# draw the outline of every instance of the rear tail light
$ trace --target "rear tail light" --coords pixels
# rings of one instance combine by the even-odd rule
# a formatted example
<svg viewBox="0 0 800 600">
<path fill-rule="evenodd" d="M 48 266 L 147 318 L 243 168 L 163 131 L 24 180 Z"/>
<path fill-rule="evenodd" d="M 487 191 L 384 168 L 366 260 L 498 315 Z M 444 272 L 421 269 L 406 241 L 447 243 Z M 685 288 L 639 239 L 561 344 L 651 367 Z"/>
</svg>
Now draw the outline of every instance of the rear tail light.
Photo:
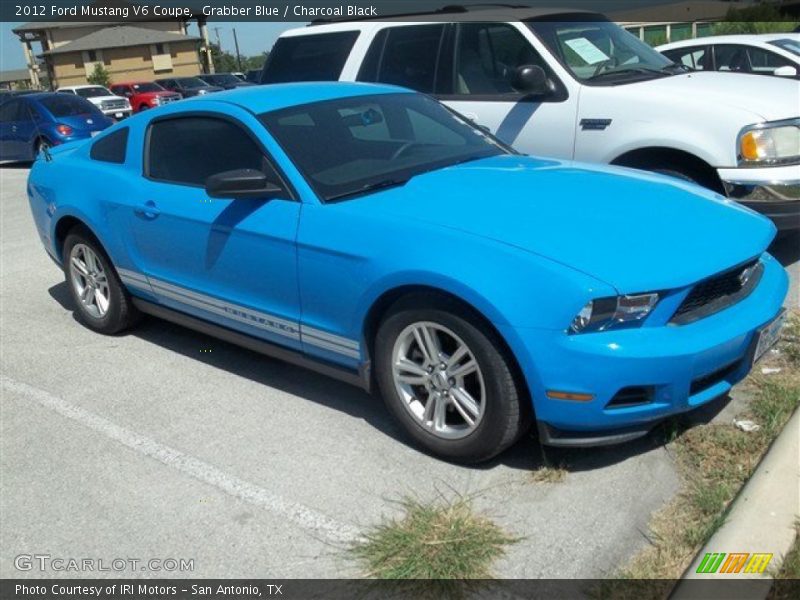
<svg viewBox="0 0 800 600">
<path fill-rule="evenodd" d="M 55 126 L 55 128 L 58 133 L 63 136 L 68 136 L 72 134 L 73 130 L 70 126 L 62 124 L 59 124 Z"/>
</svg>

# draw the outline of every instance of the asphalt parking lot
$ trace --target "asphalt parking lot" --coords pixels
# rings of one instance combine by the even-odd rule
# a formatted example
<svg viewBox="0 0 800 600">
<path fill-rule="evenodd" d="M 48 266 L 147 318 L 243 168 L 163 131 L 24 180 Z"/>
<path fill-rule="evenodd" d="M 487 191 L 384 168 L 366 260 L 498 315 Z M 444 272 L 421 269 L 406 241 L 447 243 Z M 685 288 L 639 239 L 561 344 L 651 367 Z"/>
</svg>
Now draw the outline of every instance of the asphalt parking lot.
<svg viewBox="0 0 800 600">
<path fill-rule="evenodd" d="M 457 493 L 475 495 L 475 505 L 522 539 L 496 567 L 502 577 L 589 578 L 610 574 L 647 542 L 644 533 L 651 514 L 677 493 L 678 481 L 670 455 L 649 438 L 617 448 L 569 452 L 570 471 L 564 483 L 533 483 L 528 474 L 542 462 L 538 446 L 528 439 L 480 469 L 453 466 L 409 448 L 379 401 L 340 383 L 151 318 L 126 336 L 102 337 L 80 326 L 73 317 L 62 273 L 47 257 L 37 238 L 25 197 L 26 168 L 0 167 L 0 316 L 1 342 L 0 463 L 0 577 L 73 576 L 77 573 L 15 569 L 15 557 L 24 553 L 83 559 L 194 559 L 192 572 L 143 573 L 156 576 L 301 578 L 359 575 L 343 549 L 366 528 L 399 510 L 395 501 L 408 494 L 423 498 Z M 774 252 L 791 270 L 794 286 L 788 302 L 800 306 L 800 245 L 796 237 L 783 240 Z M 85 575 L 140 576 L 138 569 Z"/>
</svg>

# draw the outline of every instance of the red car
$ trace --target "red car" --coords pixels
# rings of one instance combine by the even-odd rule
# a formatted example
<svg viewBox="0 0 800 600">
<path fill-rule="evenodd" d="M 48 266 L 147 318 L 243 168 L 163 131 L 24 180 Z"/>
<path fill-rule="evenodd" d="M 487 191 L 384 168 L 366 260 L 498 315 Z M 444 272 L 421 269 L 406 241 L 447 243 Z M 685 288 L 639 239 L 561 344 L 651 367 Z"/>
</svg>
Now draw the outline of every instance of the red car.
<svg viewBox="0 0 800 600">
<path fill-rule="evenodd" d="M 179 100 L 183 97 L 179 94 L 168 91 L 156 83 L 152 82 L 124 82 L 114 84 L 110 86 L 110 90 L 115 94 L 129 99 L 134 113 L 143 110 L 156 107 L 171 102 Z"/>
</svg>

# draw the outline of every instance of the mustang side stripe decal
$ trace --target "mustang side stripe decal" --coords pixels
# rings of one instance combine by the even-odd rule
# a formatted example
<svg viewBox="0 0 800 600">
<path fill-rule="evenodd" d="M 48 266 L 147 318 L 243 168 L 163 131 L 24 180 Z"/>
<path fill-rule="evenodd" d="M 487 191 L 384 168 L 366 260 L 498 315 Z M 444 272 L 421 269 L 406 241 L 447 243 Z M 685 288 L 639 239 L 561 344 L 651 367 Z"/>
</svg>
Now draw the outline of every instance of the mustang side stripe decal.
<svg viewBox="0 0 800 600">
<path fill-rule="evenodd" d="M 358 350 L 360 346 L 358 341 L 328 333 L 318 329 L 317 329 L 303 325 L 301 327 L 301 332 L 303 336 L 311 336 L 338 345 L 351 349 Z"/>
<path fill-rule="evenodd" d="M 352 358 L 361 358 L 360 345 L 358 341 L 292 322 L 270 314 L 257 311 L 238 305 L 225 302 L 217 298 L 209 296 L 163 281 L 124 269 L 117 268 L 117 272 L 124 283 L 132 287 L 154 292 L 172 300 L 206 311 L 276 334 L 311 345 Z"/>
</svg>

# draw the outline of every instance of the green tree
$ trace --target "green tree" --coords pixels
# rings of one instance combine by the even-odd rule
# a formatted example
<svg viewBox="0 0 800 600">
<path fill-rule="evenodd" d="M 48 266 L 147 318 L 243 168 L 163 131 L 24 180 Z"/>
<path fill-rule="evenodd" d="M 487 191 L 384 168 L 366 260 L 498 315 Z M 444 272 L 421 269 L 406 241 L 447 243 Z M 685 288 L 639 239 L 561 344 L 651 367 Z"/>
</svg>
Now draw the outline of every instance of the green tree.
<svg viewBox="0 0 800 600">
<path fill-rule="evenodd" d="M 238 71 L 238 66 L 235 57 L 230 52 L 224 51 L 216 44 L 211 43 L 211 50 L 215 72 L 231 72 Z"/>
<path fill-rule="evenodd" d="M 101 62 L 96 63 L 92 74 L 87 79 L 88 83 L 101 86 L 108 87 L 111 85 L 111 79 L 110 74 L 104 67 Z"/>
<path fill-rule="evenodd" d="M 785 15 L 773 5 L 763 4 L 742 9 L 729 9 L 724 22 L 714 24 L 711 35 L 746 34 L 777 33 L 792 32 L 800 22 L 793 20 Z"/>
<path fill-rule="evenodd" d="M 243 58 L 242 63 L 244 70 L 250 70 L 261 69 L 263 66 L 268 56 L 268 52 L 264 52 L 264 53 L 254 56 Z"/>
</svg>

